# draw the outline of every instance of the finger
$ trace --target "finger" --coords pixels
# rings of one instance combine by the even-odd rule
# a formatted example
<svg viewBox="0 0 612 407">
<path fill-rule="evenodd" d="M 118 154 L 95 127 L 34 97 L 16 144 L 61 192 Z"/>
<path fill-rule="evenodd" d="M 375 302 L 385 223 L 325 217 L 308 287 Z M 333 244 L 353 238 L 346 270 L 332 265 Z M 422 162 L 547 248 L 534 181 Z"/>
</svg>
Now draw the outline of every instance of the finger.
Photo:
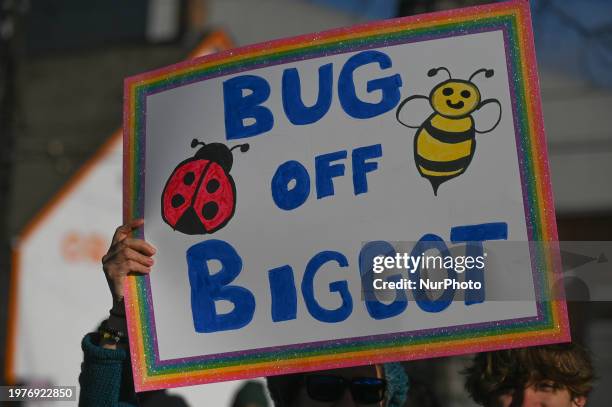
<svg viewBox="0 0 612 407">
<path fill-rule="evenodd" d="M 105 263 L 117 261 L 117 260 L 122 258 L 123 254 L 124 253 L 122 252 L 128 248 L 123 242 L 119 242 L 112 245 L 111 246 L 105 256 L 103 256 L 102 262 Z"/>
<path fill-rule="evenodd" d="M 131 248 L 129 248 L 125 250 L 125 257 L 126 259 L 135 261 L 147 267 L 151 267 L 154 263 L 154 260 L 150 257 L 144 255 Z"/>
<path fill-rule="evenodd" d="M 151 268 L 139 263 L 139 262 L 132 260 L 128 260 L 126 264 L 129 270 L 127 274 L 131 272 L 135 272 L 139 273 L 148 274 L 151 270 Z"/>
<path fill-rule="evenodd" d="M 135 219 L 117 228 L 113 236 L 111 245 L 116 243 L 126 238 L 130 235 L 131 231 L 140 227 L 144 224 L 144 219 L 140 218 L 139 219 Z"/>
<path fill-rule="evenodd" d="M 155 247 L 150 244 L 142 239 L 126 238 L 120 243 L 127 247 L 135 250 L 147 256 L 151 256 L 156 253 Z"/>
</svg>

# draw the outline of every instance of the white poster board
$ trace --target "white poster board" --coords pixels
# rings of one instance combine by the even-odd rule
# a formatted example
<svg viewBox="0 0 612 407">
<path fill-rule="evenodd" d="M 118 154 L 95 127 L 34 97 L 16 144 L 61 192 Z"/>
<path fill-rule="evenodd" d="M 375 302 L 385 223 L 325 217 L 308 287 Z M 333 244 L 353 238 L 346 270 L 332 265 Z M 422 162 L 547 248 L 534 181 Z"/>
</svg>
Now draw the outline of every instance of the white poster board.
<svg viewBox="0 0 612 407">
<path fill-rule="evenodd" d="M 124 209 L 126 219 L 145 218 L 144 238 L 158 248 L 152 274 L 130 280 L 128 316 L 136 387 L 141 390 L 367 363 L 470 352 L 474 350 L 559 341 L 568 338 L 564 304 L 554 300 L 551 308 L 537 301 L 549 287 L 538 282 L 553 269 L 549 258 L 536 259 L 530 249 L 499 251 L 493 263 L 508 266 L 476 272 L 452 272 L 457 282 L 480 281 L 481 286 L 464 290 L 465 301 L 453 301 L 461 290 L 448 288 L 441 298 L 428 298 L 423 288 L 399 290 L 391 305 L 375 298 L 361 299 L 372 261 L 372 241 L 405 242 L 414 257 L 435 248 L 443 255 L 452 245 L 463 248 L 464 254 L 481 254 L 487 241 L 526 241 L 554 239 L 554 219 L 548 214 L 533 218 L 528 215 L 551 203 L 538 98 L 525 98 L 524 89 L 538 95 L 530 41 L 515 41 L 513 32 L 530 40 L 528 7 L 521 2 L 383 22 L 258 45 L 136 76 L 126 80 Z M 524 293 L 520 301 L 491 300 L 495 290 Z M 500 17 L 497 26 L 484 18 L 493 11 Z M 406 273 L 406 279 L 420 280 L 419 273 Z M 545 194 L 531 193 L 533 186 Z M 544 269 L 533 266 L 546 261 Z"/>
</svg>

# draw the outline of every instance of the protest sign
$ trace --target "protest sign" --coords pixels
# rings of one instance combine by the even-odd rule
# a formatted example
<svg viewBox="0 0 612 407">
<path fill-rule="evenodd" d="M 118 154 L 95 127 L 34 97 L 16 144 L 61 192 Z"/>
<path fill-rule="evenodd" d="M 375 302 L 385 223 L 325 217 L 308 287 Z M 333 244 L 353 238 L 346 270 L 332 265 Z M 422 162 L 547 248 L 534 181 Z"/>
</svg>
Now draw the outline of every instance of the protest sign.
<svg viewBox="0 0 612 407">
<path fill-rule="evenodd" d="M 130 278 L 127 294 L 127 310 L 135 385 L 139 391 L 251 377 L 565 341 L 570 338 L 564 301 L 549 296 L 555 268 L 553 252 L 526 245 L 520 250 L 496 253 L 494 270 L 486 267 L 484 248 L 492 242 L 555 241 L 556 235 L 528 2 L 518 1 L 385 21 L 255 45 L 167 67 L 125 80 L 124 151 L 124 219 L 145 218 L 145 226 L 136 233 L 157 247 L 152 274 Z M 422 278 L 426 254 L 435 251 L 445 256 L 460 248 L 465 256 L 443 267 L 453 285 L 443 287 L 439 298 L 427 295 L 431 287 L 409 287 Z M 410 242 L 411 268 L 385 279 L 375 278 L 378 266 L 398 271 L 391 242 Z M 370 288 L 386 283 L 395 295 L 388 301 L 369 296 Z M 521 294 L 521 299 L 492 300 L 490 287 Z"/>
</svg>

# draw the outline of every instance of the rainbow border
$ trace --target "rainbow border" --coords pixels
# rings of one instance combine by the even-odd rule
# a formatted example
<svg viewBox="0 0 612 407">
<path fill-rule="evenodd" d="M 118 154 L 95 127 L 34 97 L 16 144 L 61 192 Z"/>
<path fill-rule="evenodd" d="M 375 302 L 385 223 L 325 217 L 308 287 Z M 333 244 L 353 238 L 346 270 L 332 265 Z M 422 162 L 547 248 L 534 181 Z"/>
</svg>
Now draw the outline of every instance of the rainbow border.
<svg viewBox="0 0 612 407">
<path fill-rule="evenodd" d="M 148 95 L 191 83 L 261 67 L 396 44 L 489 31 L 503 31 L 513 106 L 514 122 L 529 239 L 535 242 L 558 240 L 551 189 L 528 0 L 508 2 L 383 21 L 269 42 L 223 52 L 170 66 L 126 79 L 124 111 L 124 221 L 144 216 L 144 185 L 145 102 Z M 148 276 L 129 278 L 126 297 L 132 364 L 136 390 L 141 391 L 353 365 L 454 355 L 496 349 L 569 341 L 570 337 L 565 301 L 551 300 L 538 302 L 538 316 L 534 317 L 419 331 L 302 344 L 171 360 L 159 360 L 151 291 Z M 558 260 L 549 250 L 532 250 L 535 287 L 540 299 L 547 298 L 552 291 L 553 272 L 558 268 Z"/>
</svg>

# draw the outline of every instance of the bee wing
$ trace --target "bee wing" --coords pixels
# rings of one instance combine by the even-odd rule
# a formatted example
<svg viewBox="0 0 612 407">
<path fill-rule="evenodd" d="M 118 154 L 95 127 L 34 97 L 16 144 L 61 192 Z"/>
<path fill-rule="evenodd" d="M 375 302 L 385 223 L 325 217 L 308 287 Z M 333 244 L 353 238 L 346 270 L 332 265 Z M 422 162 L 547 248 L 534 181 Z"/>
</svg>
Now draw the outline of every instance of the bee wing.
<svg viewBox="0 0 612 407">
<path fill-rule="evenodd" d="M 396 118 L 399 123 L 410 128 L 419 128 L 428 117 L 430 116 L 432 109 L 429 103 L 429 98 L 422 95 L 413 95 L 403 100 L 398 106 L 396 113 Z"/>
<path fill-rule="evenodd" d="M 475 124 L 476 132 L 480 134 L 491 132 L 496 128 L 501 120 L 502 114 L 501 103 L 495 99 L 488 99 L 481 102 L 477 110 L 472 113 Z"/>
</svg>

